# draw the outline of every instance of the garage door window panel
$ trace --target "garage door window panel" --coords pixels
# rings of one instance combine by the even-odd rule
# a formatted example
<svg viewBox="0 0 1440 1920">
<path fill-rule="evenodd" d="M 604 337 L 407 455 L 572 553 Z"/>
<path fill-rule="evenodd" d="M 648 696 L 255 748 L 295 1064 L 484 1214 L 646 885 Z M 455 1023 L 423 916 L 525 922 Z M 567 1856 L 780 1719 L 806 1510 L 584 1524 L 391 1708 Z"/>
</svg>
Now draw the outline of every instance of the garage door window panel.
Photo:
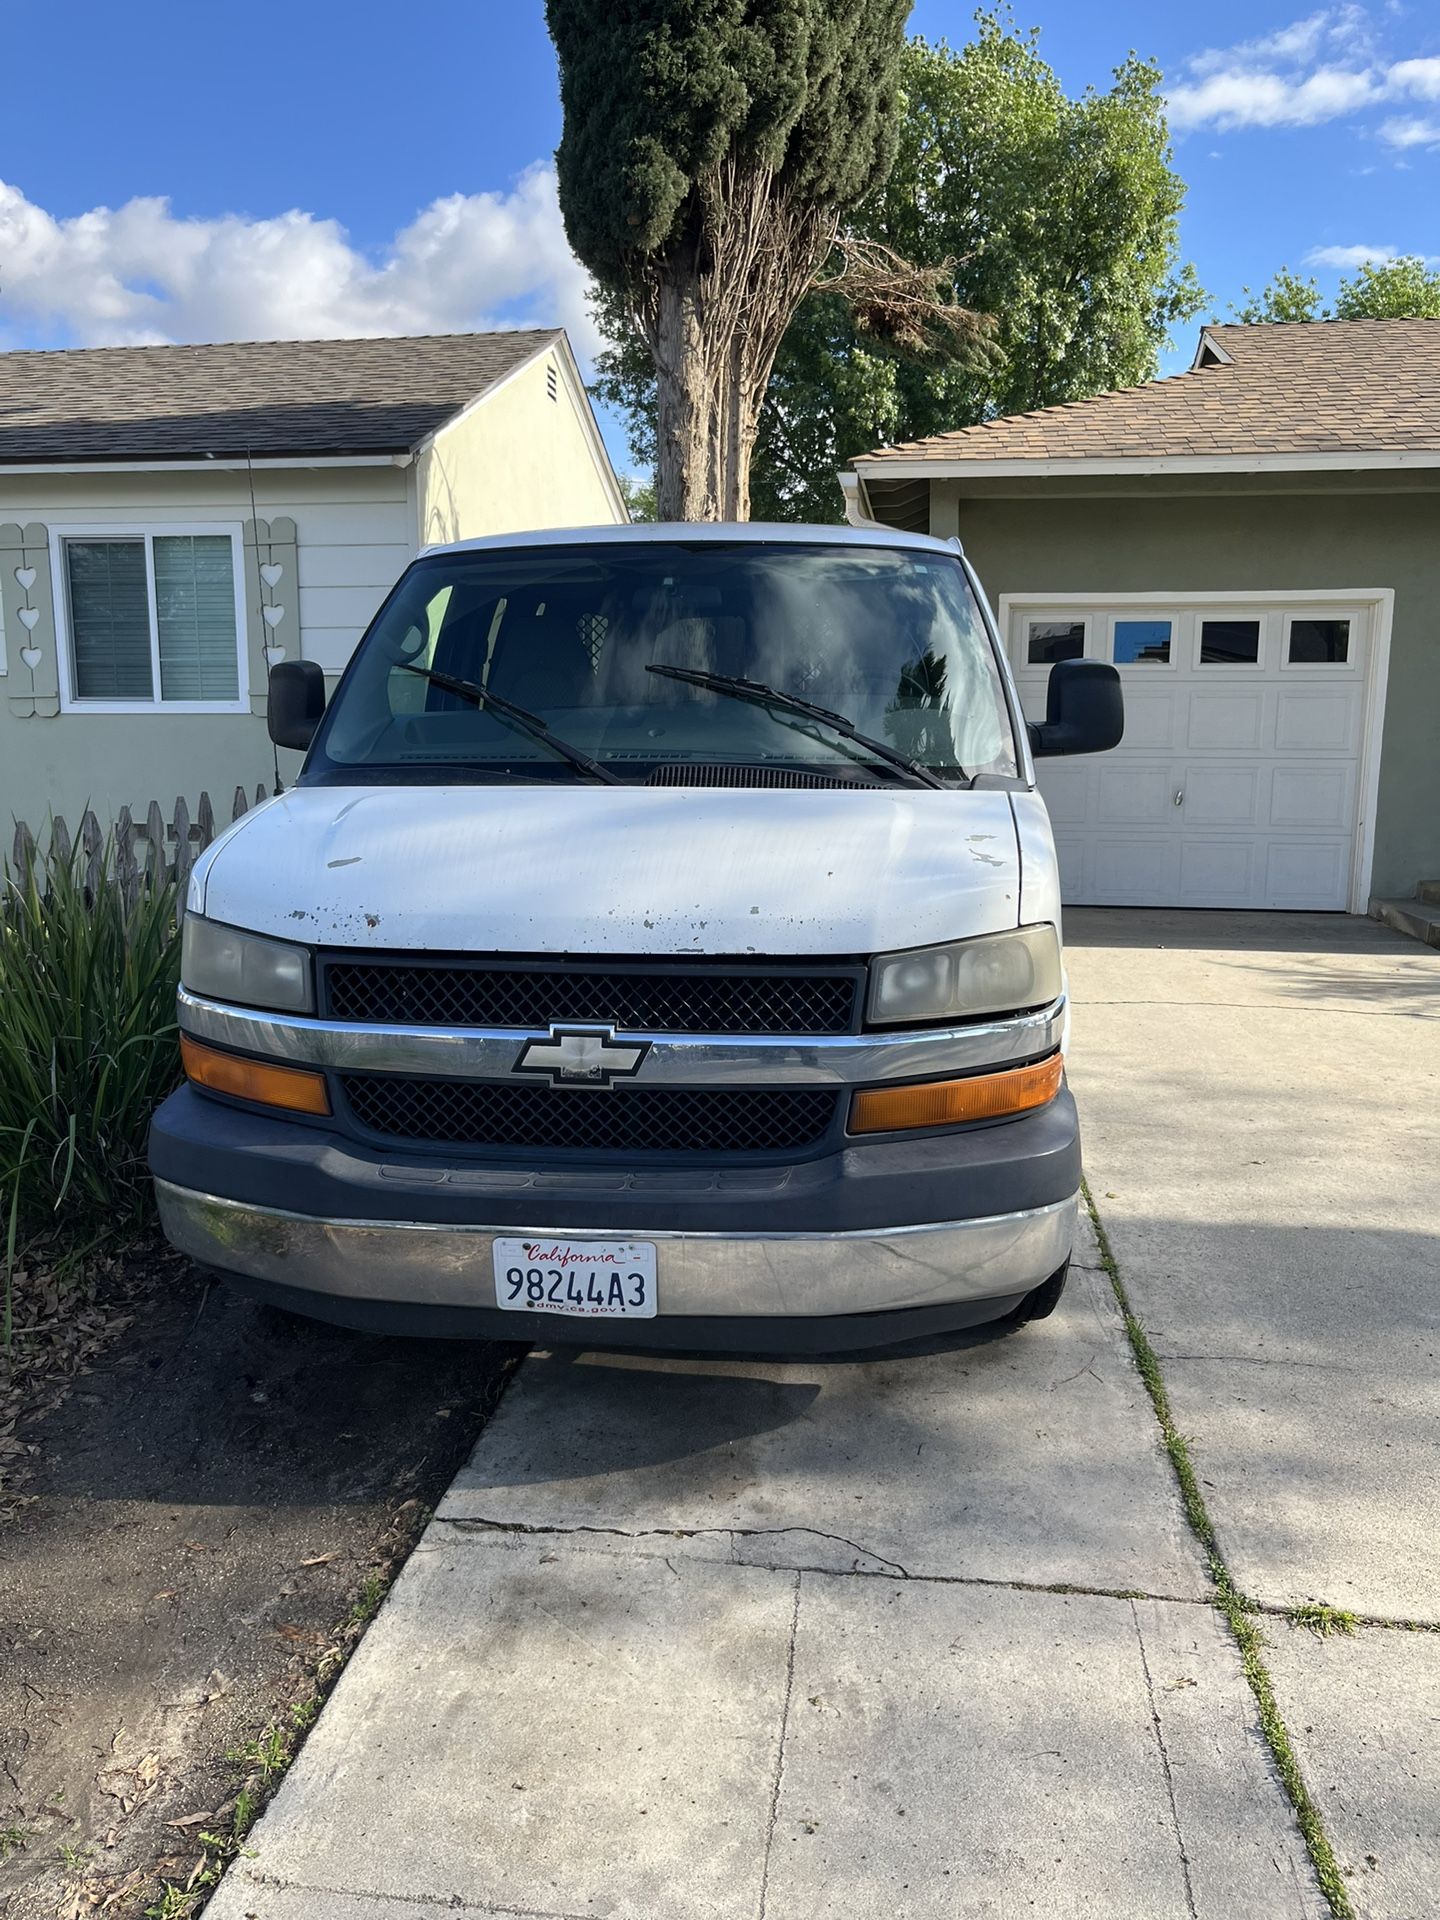
<svg viewBox="0 0 1440 1920">
<path fill-rule="evenodd" d="M 1286 666 L 1301 668 L 1348 668 L 1354 664 L 1352 652 L 1352 623 L 1349 617 L 1294 617 L 1287 622 L 1283 659 Z"/>
<path fill-rule="evenodd" d="M 1225 668 L 1258 668 L 1261 663 L 1263 626 L 1260 617 L 1248 618 L 1202 618 L 1200 622 L 1199 665 Z"/>
<path fill-rule="evenodd" d="M 1061 661 L 1081 659 L 1085 656 L 1088 622 L 1084 620 L 1047 620 L 1033 619 L 1028 622 L 1025 664 L 1032 667 L 1048 667 Z"/>
<path fill-rule="evenodd" d="M 1168 618 L 1146 617 L 1116 617 L 1113 623 L 1111 657 L 1113 664 L 1120 668 L 1135 667 L 1153 670 L 1174 665 L 1174 622 Z"/>
</svg>

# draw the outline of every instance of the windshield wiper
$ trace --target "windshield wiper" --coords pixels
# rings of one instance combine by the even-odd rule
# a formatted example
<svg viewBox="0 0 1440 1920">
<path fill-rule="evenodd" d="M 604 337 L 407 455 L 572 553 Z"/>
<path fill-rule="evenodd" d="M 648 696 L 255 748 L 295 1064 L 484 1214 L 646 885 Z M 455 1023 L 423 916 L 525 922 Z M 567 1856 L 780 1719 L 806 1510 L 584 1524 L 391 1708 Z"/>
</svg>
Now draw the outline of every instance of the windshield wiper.
<svg viewBox="0 0 1440 1920">
<path fill-rule="evenodd" d="M 624 784 L 618 777 L 581 750 L 555 735 L 543 719 L 477 683 L 413 663 L 400 662 L 401 668 L 425 678 L 442 689 L 473 701 L 476 705 L 492 709 L 500 718 L 554 752 L 586 776 L 607 784 Z"/>
<path fill-rule="evenodd" d="M 908 784 L 944 789 L 948 784 L 923 765 L 886 743 L 860 731 L 846 716 L 764 683 L 739 676 L 732 676 L 650 662 L 646 671 L 741 699 L 771 711 L 777 719 L 788 712 L 823 724 L 906 776 Z M 800 729 L 811 737 L 815 737 L 811 728 Z M 961 769 L 956 770 L 960 778 L 966 777 Z"/>
</svg>

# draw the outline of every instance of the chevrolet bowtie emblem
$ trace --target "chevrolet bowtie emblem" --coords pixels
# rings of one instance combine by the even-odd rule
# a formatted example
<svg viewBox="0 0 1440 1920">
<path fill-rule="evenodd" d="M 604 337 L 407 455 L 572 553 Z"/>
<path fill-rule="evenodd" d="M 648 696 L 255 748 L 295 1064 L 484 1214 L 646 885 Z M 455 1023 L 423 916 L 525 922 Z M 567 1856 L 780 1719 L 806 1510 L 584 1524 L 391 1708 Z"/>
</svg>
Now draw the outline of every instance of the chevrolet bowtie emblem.
<svg viewBox="0 0 1440 1920">
<path fill-rule="evenodd" d="M 613 1028 L 602 1026 L 552 1026 L 546 1036 L 528 1039 L 516 1059 L 513 1072 L 545 1075 L 553 1086 L 610 1087 L 617 1078 L 634 1077 L 650 1047 L 650 1042 L 617 1040 Z"/>
</svg>

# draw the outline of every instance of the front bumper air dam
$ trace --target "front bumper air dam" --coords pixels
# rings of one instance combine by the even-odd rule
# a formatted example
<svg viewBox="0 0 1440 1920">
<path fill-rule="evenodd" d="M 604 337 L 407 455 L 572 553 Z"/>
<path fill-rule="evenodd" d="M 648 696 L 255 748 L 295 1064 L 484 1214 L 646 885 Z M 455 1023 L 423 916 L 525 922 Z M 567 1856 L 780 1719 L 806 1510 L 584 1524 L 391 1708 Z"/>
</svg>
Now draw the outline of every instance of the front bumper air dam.
<svg viewBox="0 0 1440 1920">
<path fill-rule="evenodd" d="M 276 1304 L 343 1324 L 383 1331 L 636 1347 L 824 1352 L 876 1346 L 1001 1318 L 1070 1257 L 1080 1171 L 1077 1123 L 1068 1090 L 1035 1114 L 979 1128 L 851 1143 L 835 1154 L 785 1167 L 602 1169 L 493 1160 L 483 1166 L 378 1154 L 325 1130 L 235 1109 L 181 1088 L 155 1116 L 150 1154 L 162 1224 L 176 1247 Z M 503 1312 L 494 1305 L 492 1247 L 495 1237 L 585 1237 L 587 1233 L 657 1242 L 660 1313 L 650 1321 Z"/>
</svg>

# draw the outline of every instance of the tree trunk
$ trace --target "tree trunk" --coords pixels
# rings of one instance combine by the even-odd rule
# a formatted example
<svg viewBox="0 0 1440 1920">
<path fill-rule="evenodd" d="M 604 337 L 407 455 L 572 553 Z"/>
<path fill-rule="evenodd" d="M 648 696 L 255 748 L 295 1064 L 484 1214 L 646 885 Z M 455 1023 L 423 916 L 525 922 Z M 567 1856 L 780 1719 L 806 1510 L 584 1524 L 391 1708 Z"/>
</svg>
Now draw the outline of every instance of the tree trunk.
<svg viewBox="0 0 1440 1920">
<path fill-rule="evenodd" d="M 660 520 L 741 521 L 749 518 L 750 468 L 764 395 L 785 327 L 833 241 L 836 218 L 809 210 L 796 214 L 773 195 L 770 175 L 731 172 L 712 183 L 707 223 L 693 242 L 675 250 L 659 268 L 634 313 L 655 360 L 657 381 L 657 508 Z"/>
<path fill-rule="evenodd" d="M 716 520 L 723 517 L 717 479 L 716 392 L 706 362 L 706 341 L 698 277 L 686 261 L 675 261 L 660 278 L 652 346 L 657 374 L 657 510 L 660 520 Z"/>
</svg>

